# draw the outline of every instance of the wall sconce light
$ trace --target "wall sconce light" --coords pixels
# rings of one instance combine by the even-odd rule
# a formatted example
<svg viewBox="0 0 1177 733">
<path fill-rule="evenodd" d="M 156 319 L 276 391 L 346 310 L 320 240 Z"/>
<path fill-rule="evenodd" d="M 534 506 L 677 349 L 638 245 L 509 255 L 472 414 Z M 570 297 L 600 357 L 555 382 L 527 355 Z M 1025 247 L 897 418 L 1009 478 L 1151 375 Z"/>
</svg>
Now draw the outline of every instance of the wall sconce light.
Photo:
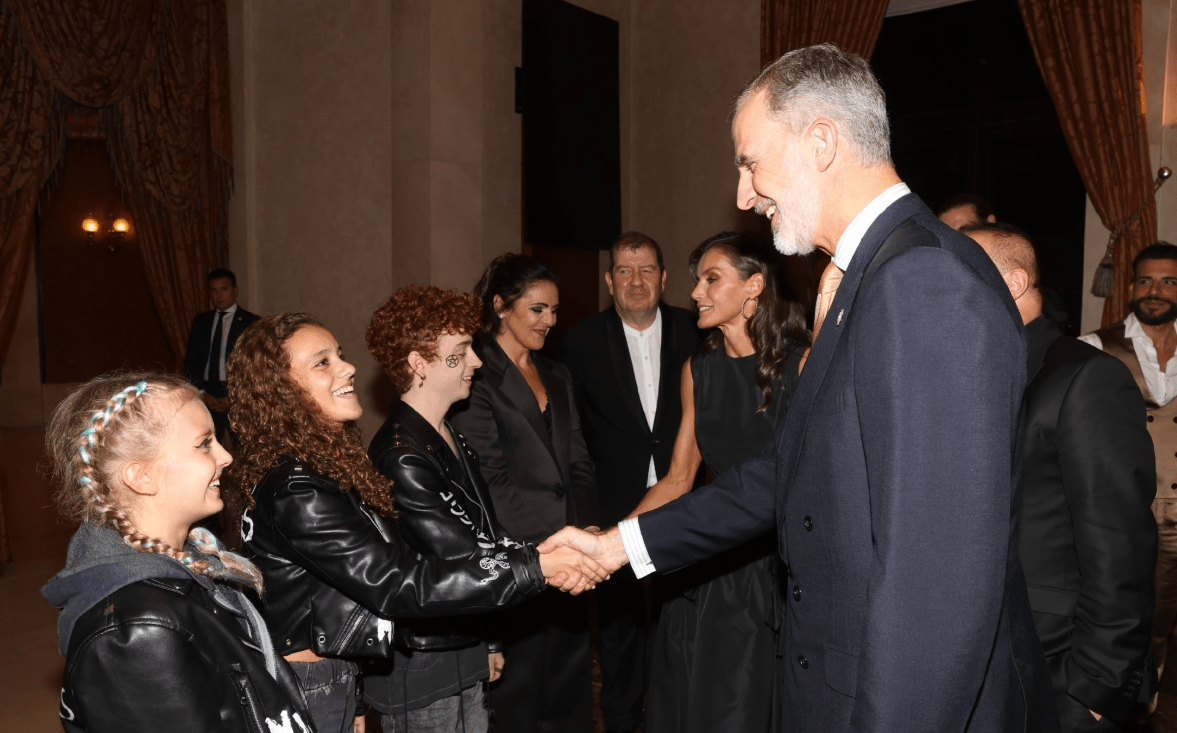
<svg viewBox="0 0 1177 733">
<path fill-rule="evenodd" d="M 114 253 L 125 246 L 127 240 L 133 236 L 131 224 L 129 220 L 123 217 L 114 217 L 107 215 L 106 219 L 108 224 L 104 227 L 100 221 L 92 215 L 82 221 L 82 228 L 87 234 L 87 243 L 89 247 L 94 247 L 96 239 L 110 253 Z"/>
</svg>

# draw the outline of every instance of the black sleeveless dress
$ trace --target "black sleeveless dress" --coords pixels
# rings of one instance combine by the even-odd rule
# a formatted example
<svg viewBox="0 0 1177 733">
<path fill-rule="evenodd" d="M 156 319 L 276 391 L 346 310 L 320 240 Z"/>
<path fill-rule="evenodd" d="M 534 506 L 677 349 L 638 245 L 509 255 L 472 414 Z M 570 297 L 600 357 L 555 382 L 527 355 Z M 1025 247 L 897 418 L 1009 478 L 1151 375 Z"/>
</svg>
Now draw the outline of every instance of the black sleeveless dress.
<svg viewBox="0 0 1177 733">
<path fill-rule="evenodd" d="M 675 586 L 663 608 L 654 636 L 645 725 L 646 733 L 715 733 L 722 730 L 743 733 L 774 733 L 780 729 L 780 701 L 784 602 L 775 534 L 770 533 L 715 557 L 664 577 L 667 585 Z M 763 414 L 756 413 L 764 398 L 755 380 L 756 356 L 731 358 L 721 348 L 692 358 L 696 437 L 704 461 L 714 478 L 748 458 L 758 456 L 771 446 L 776 425 L 782 420 L 797 377 L 801 348 L 793 348 L 785 363 L 784 374 L 775 381 L 773 402 Z"/>
</svg>

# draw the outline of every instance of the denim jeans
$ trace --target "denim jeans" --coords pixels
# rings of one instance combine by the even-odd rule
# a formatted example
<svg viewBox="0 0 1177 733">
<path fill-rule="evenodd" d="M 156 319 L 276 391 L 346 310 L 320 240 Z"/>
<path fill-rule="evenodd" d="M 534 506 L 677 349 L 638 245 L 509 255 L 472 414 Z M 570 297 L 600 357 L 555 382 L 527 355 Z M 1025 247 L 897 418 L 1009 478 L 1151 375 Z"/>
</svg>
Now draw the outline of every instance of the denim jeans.
<svg viewBox="0 0 1177 733">
<path fill-rule="evenodd" d="M 484 691 L 485 682 L 479 682 L 455 695 L 439 699 L 426 706 L 395 715 L 381 715 L 381 725 L 384 733 L 485 733 L 488 729 L 488 713 Z"/>
<path fill-rule="evenodd" d="M 329 658 L 313 663 L 291 661 L 290 665 L 302 688 L 307 701 L 308 709 L 318 733 L 351 733 L 356 709 L 356 676 L 359 668 L 355 663 L 339 659 Z"/>
</svg>

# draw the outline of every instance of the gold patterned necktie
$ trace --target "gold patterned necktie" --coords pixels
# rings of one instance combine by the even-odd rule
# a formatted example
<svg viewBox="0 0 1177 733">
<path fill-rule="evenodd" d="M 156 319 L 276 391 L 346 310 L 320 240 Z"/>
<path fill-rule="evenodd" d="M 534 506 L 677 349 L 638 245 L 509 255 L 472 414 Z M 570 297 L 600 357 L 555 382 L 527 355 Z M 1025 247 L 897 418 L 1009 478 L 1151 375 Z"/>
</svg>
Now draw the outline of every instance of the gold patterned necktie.
<svg viewBox="0 0 1177 733">
<path fill-rule="evenodd" d="M 843 271 L 831 261 L 824 270 L 820 278 L 816 303 L 813 333 L 813 342 L 816 343 L 817 337 L 827 315 L 843 276 Z"/>
</svg>

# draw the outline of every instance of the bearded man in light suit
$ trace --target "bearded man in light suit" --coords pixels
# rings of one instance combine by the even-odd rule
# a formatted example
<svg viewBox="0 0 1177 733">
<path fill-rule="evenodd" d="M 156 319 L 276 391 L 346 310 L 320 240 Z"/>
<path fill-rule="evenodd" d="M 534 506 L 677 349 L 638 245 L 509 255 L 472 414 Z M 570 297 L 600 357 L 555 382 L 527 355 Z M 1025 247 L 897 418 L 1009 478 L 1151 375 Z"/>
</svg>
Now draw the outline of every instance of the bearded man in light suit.
<svg viewBox="0 0 1177 733">
<path fill-rule="evenodd" d="M 613 568 L 631 561 L 638 575 L 678 568 L 776 527 L 789 590 L 782 728 L 790 732 L 902 731 L 906 733 L 1058 731 L 1058 720 L 1043 654 L 1035 633 L 1015 541 L 1014 503 L 1019 480 L 1019 410 L 1026 377 L 1026 347 L 1019 314 L 999 273 L 976 243 L 943 224 L 899 179 L 891 162 L 884 96 L 865 60 L 826 44 L 792 51 L 768 67 L 738 96 L 732 130 L 740 179 L 736 204 L 769 216 L 778 250 L 797 255 L 817 247 L 831 256 L 815 318 L 815 342 L 772 448 L 689 495 L 598 535 L 567 528 L 545 542 L 540 551 L 571 543 Z"/>
</svg>

